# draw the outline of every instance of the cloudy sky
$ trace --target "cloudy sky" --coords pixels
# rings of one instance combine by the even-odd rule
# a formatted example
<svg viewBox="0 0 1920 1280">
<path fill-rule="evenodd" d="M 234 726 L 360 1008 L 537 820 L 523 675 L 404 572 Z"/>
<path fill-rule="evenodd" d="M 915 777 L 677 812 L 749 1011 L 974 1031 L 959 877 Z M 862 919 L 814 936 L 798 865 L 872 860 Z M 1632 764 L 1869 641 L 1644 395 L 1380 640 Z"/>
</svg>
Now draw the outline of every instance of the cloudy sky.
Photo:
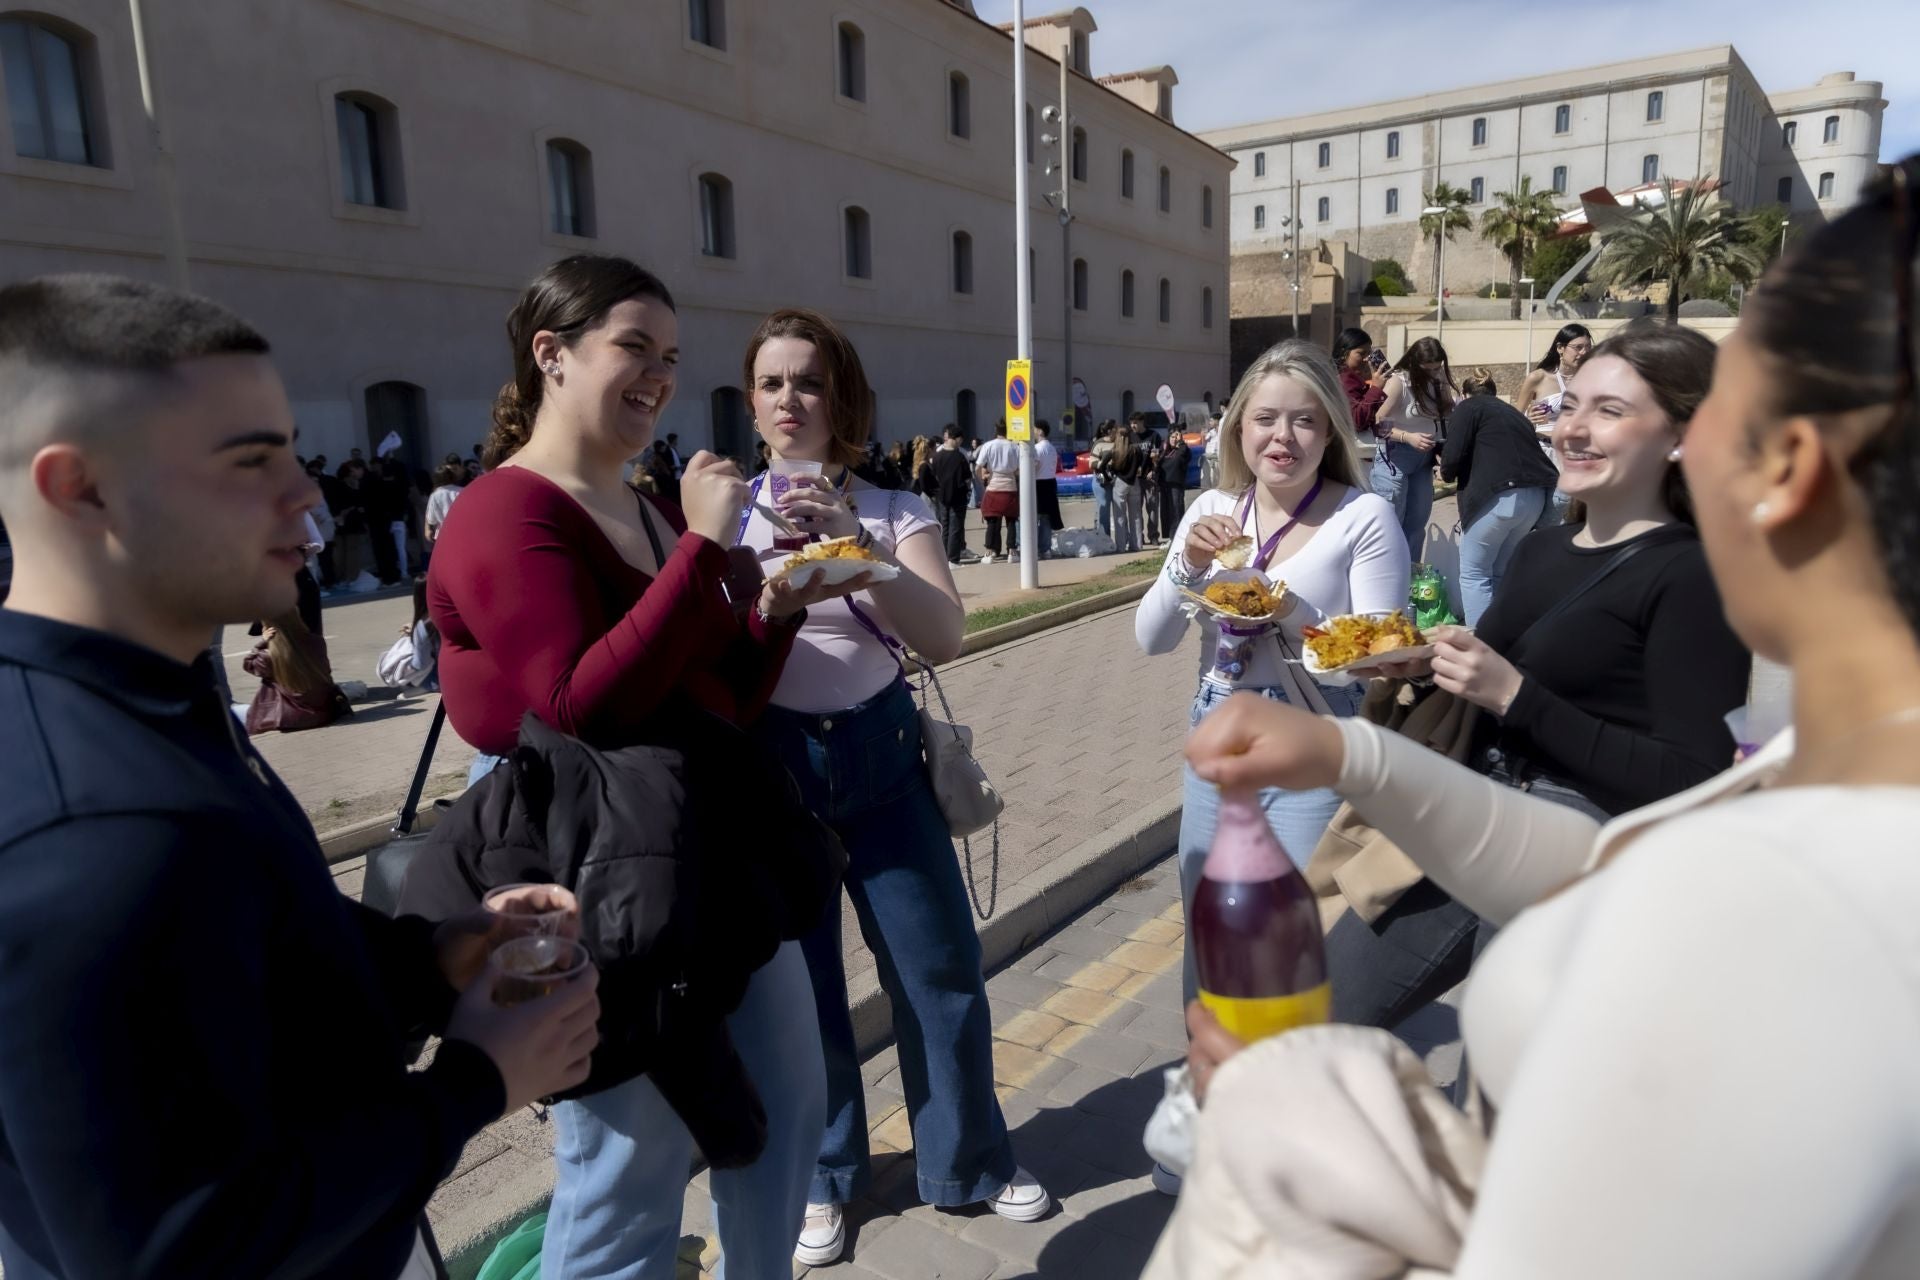
<svg viewBox="0 0 1920 1280">
<path fill-rule="evenodd" d="M 1862 0 L 1826 6 L 1770 0 L 1744 5 L 1688 0 L 1605 0 L 1584 4 L 1538 0 L 1464 0 L 1297 4 L 1253 0 L 1083 0 L 1099 25 L 1092 48 L 1096 75 L 1170 62 L 1182 79 L 1176 94 L 1176 121 L 1189 130 L 1199 130 L 1648 55 L 1731 42 L 1767 90 L 1804 87 L 1829 71 L 1852 70 L 1863 80 L 1880 80 L 1887 100 L 1880 159 L 1890 161 L 1920 149 L 1920 1 Z M 1012 0 L 973 0 L 977 14 L 991 22 L 1011 21 Z M 1065 8 L 1058 0 L 1027 0 L 1029 17 Z"/>
</svg>

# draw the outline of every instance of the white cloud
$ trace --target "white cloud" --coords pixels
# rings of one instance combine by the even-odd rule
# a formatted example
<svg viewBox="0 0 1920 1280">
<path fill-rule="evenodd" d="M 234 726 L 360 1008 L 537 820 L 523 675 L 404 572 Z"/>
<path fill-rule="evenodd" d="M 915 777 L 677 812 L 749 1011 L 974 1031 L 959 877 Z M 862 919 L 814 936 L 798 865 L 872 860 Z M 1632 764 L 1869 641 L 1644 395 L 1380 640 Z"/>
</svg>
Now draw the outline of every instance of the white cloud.
<svg viewBox="0 0 1920 1280">
<path fill-rule="evenodd" d="M 1368 5 L 1276 4 L 1271 0 L 1089 0 L 1086 6 L 1100 26 L 1092 47 L 1096 75 L 1169 62 L 1179 74 L 1175 118 L 1186 129 L 1201 130 L 1729 42 L 1768 91 L 1807 86 L 1829 71 L 1852 70 L 1863 80 L 1880 80 L 1889 105 L 1884 118 L 1881 158 L 1889 161 L 1920 150 L 1920 9 L 1915 0 L 1854 0 L 1842 16 L 1822 14 L 1802 5 L 1732 6 L 1689 0 L 1627 0 L 1581 5 L 1511 0 L 1452 0 L 1442 5 L 1393 0 Z M 978 15 L 991 22 L 1011 21 L 1012 0 L 973 0 Z M 1038 0 L 1025 6 L 1030 17 L 1067 7 L 1068 0 Z"/>
</svg>

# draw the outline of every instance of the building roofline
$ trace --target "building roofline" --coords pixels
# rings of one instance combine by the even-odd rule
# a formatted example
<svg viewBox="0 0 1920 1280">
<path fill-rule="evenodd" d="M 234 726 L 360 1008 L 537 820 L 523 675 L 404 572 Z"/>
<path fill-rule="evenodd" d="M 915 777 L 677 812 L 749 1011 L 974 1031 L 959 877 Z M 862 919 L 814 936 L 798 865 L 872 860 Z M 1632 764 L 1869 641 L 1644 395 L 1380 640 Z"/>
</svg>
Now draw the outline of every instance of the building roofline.
<svg viewBox="0 0 1920 1280">
<path fill-rule="evenodd" d="M 1273 144 L 1366 128 L 1380 128 L 1426 120 L 1465 107 L 1496 109 L 1557 99 L 1598 88 L 1624 88 L 1668 82 L 1685 73 L 1712 70 L 1739 71 L 1753 77 L 1730 43 L 1520 78 L 1465 86 L 1430 94 L 1358 104 L 1350 107 L 1207 130 L 1200 136 L 1220 149 Z"/>
</svg>

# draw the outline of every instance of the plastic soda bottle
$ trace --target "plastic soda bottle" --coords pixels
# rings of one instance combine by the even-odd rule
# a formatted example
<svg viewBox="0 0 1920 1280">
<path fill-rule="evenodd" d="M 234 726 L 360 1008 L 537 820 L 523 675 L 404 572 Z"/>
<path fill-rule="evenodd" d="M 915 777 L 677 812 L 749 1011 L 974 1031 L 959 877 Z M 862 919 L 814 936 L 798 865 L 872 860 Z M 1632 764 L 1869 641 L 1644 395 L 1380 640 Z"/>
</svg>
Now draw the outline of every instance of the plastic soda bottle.
<svg viewBox="0 0 1920 1280">
<path fill-rule="evenodd" d="M 1331 994 L 1318 910 L 1309 887 L 1274 835 L 1253 790 L 1225 790 L 1221 793 L 1217 826 L 1190 912 L 1189 929 L 1194 949 L 1200 1000 L 1229 1032 L 1249 1043 L 1298 1026 L 1326 1022 L 1330 1017 Z"/>
</svg>

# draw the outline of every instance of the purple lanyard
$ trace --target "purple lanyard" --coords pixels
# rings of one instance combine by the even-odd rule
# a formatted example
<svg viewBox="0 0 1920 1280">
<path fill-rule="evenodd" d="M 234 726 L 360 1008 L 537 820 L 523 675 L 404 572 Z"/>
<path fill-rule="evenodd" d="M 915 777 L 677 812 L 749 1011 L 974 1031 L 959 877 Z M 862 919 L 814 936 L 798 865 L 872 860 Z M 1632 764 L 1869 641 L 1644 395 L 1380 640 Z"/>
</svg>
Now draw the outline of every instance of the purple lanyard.
<svg viewBox="0 0 1920 1280">
<path fill-rule="evenodd" d="M 754 479 L 750 487 L 750 495 L 748 503 L 743 506 L 734 546 L 742 545 L 754 508 L 757 502 L 767 474 L 763 472 Z"/>
<path fill-rule="evenodd" d="M 1324 482 L 1323 478 L 1316 478 L 1315 482 L 1300 504 L 1294 508 L 1285 524 L 1262 544 L 1252 563 L 1252 567 L 1264 572 L 1280 541 L 1298 522 L 1301 515 L 1321 493 Z M 1253 507 L 1255 490 L 1249 487 L 1246 498 L 1238 515 L 1238 522 L 1243 528 Z"/>
</svg>

